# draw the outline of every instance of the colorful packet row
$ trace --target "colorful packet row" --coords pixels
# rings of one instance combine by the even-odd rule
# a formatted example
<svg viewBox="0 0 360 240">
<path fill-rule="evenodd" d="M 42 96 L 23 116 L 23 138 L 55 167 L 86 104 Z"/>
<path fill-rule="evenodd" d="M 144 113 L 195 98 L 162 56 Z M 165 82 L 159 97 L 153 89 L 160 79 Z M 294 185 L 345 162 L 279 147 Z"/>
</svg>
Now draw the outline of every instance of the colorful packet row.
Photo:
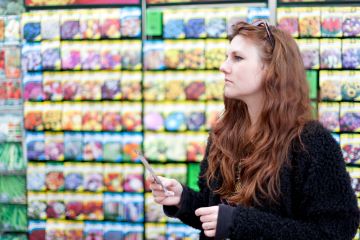
<svg viewBox="0 0 360 240">
<path fill-rule="evenodd" d="M 296 39 L 303 59 L 304 65 L 306 69 L 339 69 L 343 68 L 348 69 L 360 69 L 360 39 L 353 38 L 343 39 L 336 39 L 324 38 L 322 39 Z"/>
<path fill-rule="evenodd" d="M 21 21 L 22 37 L 24 40 L 29 42 L 45 40 L 95 39 L 118 39 L 121 37 L 127 37 L 136 38 L 141 36 L 141 9 L 138 7 L 126 7 L 118 9 L 93 9 L 54 11 L 35 11 L 22 14 Z"/>
<path fill-rule="evenodd" d="M 322 100 L 343 101 L 341 100 L 350 101 L 360 101 L 360 71 L 326 71 L 322 70 L 319 74 L 320 95 L 320 99 Z"/>
<path fill-rule="evenodd" d="M 79 41 L 75 42 L 63 41 L 44 41 L 40 43 L 25 43 L 22 48 L 21 62 L 23 71 L 62 70 L 137 70 L 141 70 L 142 66 L 141 61 L 141 40 L 122 40 L 120 41 L 95 41 L 91 42 L 87 41 Z"/>
<path fill-rule="evenodd" d="M 360 36 L 360 7 L 356 6 L 348 7 L 320 7 L 300 7 L 288 8 L 286 7 L 277 9 L 277 24 L 281 29 L 285 30 L 294 37 L 347 37 L 353 37 Z"/>
</svg>

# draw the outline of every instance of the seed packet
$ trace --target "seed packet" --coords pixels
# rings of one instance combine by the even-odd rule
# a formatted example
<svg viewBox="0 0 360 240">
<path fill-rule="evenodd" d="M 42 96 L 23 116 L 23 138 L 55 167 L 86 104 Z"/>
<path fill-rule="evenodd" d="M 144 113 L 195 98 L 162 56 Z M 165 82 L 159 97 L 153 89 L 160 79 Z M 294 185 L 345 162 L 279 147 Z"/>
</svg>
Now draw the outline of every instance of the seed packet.
<svg viewBox="0 0 360 240">
<path fill-rule="evenodd" d="M 46 166 L 46 175 L 45 182 L 47 190 L 54 191 L 64 190 L 64 167 L 62 163 L 48 163 Z"/>
<path fill-rule="evenodd" d="M 249 23 L 253 23 L 260 20 L 264 20 L 268 21 L 270 17 L 270 12 L 268 7 L 249 7 L 248 9 L 248 13 L 247 20 Z"/>
<path fill-rule="evenodd" d="M 65 217 L 65 208 L 64 197 L 62 193 L 49 193 L 51 192 L 47 193 L 47 206 L 46 210 L 47 218 L 58 219 L 64 219 Z"/>
<path fill-rule="evenodd" d="M 138 7 L 125 7 L 121 9 L 121 17 L 120 22 L 121 20 L 121 36 L 124 37 L 140 37 L 141 35 L 141 9 Z"/>
<path fill-rule="evenodd" d="M 180 39 L 185 38 L 185 26 L 184 19 L 181 17 L 184 15 L 179 14 L 179 10 L 164 10 L 163 13 L 163 37 L 166 38 L 175 38 Z"/>
<path fill-rule="evenodd" d="M 166 159 L 166 152 L 168 147 L 167 144 L 167 135 L 159 133 L 153 133 L 147 132 L 145 133 L 144 144 L 144 149 L 145 157 L 150 160 L 153 161 L 165 161 Z"/>
<path fill-rule="evenodd" d="M 164 240 L 166 239 L 165 234 L 166 236 L 166 225 L 161 223 L 147 223 L 149 222 L 145 223 L 145 234 L 148 240 Z"/>
<path fill-rule="evenodd" d="M 191 238 L 196 238 L 199 234 L 200 230 L 195 229 L 188 226 L 184 224 L 171 223 L 167 223 L 167 239 L 169 238 L 173 238 L 175 239 L 179 238 L 181 239 L 186 238 L 193 239 Z"/>
<path fill-rule="evenodd" d="M 355 192 L 358 198 L 360 194 L 360 168 L 357 166 L 349 166 L 345 168 L 349 174 L 351 178 L 351 183 L 352 187 Z"/>
<path fill-rule="evenodd" d="M 100 53 L 101 45 L 95 42 L 96 43 L 90 42 L 82 42 L 81 47 L 81 69 L 84 70 L 100 70 L 101 68 L 101 58 Z"/>
<path fill-rule="evenodd" d="M 103 195 L 99 193 L 98 194 L 88 193 L 86 194 L 84 194 L 84 205 L 83 203 L 84 219 L 87 220 L 103 220 L 104 218 L 103 205 Z"/>
<path fill-rule="evenodd" d="M 165 120 L 165 129 L 168 131 L 182 131 L 186 130 L 186 119 L 187 121 L 186 114 L 186 110 L 188 106 L 183 104 L 175 104 L 167 103 L 165 104 L 164 105 L 163 113 Z"/>
<path fill-rule="evenodd" d="M 132 222 L 140 222 L 144 221 L 144 207 L 143 209 L 144 203 L 144 196 L 143 194 L 129 193 L 125 193 L 123 194 L 124 208 L 124 217 L 125 221 Z"/>
<path fill-rule="evenodd" d="M 125 203 L 123 199 L 123 194 L 115 193 L 104 193 L 104 219 L 106 220 L 110 220 L 123 221 L 125 216 L 124 209 L 124 205 Z"/>
<path fill-rule="evenodd" d="M 105 10 L 100 12 L 100 20 L 101 34 L 101 38 L 105 38 L 116 39 L 120 38 L 121 34 L 121 22 L 120 24 L 121 9 L 107 9 Z"/>
<path fill-rule="evenodd" d="M 135 152 L 135 150 L 141 151 L 141 147 L 143 139 L 143 138 L 142 134 L 138 133 L 123 133 L 123 144 L 122 142 L 123 148 L 123 160 L 126 161 L 138 161 L 137 159 L 137 155 Z"/>
<path fill-rule="evenodd" d="M 320 68 L 341 68 L 342 66 L 341 51 L 341 40 L 339 39 L 320 39 Z"/>
<path fill-rule="evenodd" d="M 101 72 L 97 73 L 83 72 L 80 75 L 82 85 L 80 94 L 81 94 L 82 101 L 83 100 L 101 100 L 101 90 L 103 83 L 103 77 Z"/>
<path fill-rule="evenodd" d="M 186 69 L 205 69 L 205 41 L 203 40 L 186 40 L 188 41 L 184 41 L 184 45 L 183 46 L 185 50 L 185 55 L 184 64 Z"/>
<path fill-rule="evenodd" d="M 43 100 L 43 93 L 42 74 L 40 73 L 28 73 L 23 76 L 24 91 L 24 99 L 28 101 L 30 100 L 35 101 L 39 101 Z"/>
<path fill-rule="evenodd" d="M 283 7 L 277 9 L 277 26 L 281 29 L 287 32 L 292 36 L 294 37 L 298 37 L 299 33 L 299 21 L 298 16 L 299 18 L 299 13 L 296 8 Z"/>
<path fill-rule="evenodd" d="M 165 100 L 171 100 L 169 101 L 180 100 L 185 100 L 184 83 L 184 74 L 183 72 L 179 72 L 167 71 L 165 74 Z"/>
<path fill-rule="evenodd" d="M 321 21 L 320 16 L 320 9 L 319 9 L 308 7 L 309 8 L 305 8 L 299 9 L 299 33 L 300 37 L 319 37 L 321 36 L 320 25 Z"/>
<path fill-rule="evenodd" d="M 43 117 L 42 115 L 43 120 L 44 130 L 51 130 L 58 131 L 62 130 L 62 103 L 57 103 L 43 102 L 42 107 L 43 105 Z"/>
<path fill-rule="evenodd" d="M 209 130 L 214 128 L 214 127 L 221 115 L 224 110 L 224 104 L 221 102 L 207 102 L 206 105 L 206 129 Z"/>
<path fill-rule="evenodd" d="M 100 52 L 100 61 L 101 69 L 106 70 L 119 70 L 121 69 L 123 46 L 121 41 L 113 41 L 111 42 L 103 41 L 99 44 Z"/>
<path fill-rule="evenodd" d="M 64 159 L 64 137 L 63 133 L 47 132 L 45 134 L 45 158 L 46 160 L 59 161 L 63 161 Z"/>
<path fill-rule="evenodd" d="M 81 83 L 82 83 L 81 77 L 82 75 L 77 73 L 63 72 L 62 75 L 63 100 L 81 100 L 82 96 L 81 95 L 82 91 L 82 87 Z"/>
<path fill-rule="evenodd" d="M 12 43 L 16 43 L 20 42 L 21 37 L 20 36 L 20 16 L 8 16 L 6 17 L 4 34 L 5 36 L 5 42 Z"/>
<path fill-rule="evenodd" d="M 340 105 L 340 129 L 341 131 L 360 132 L 360 103 L 350 103 L 342 102 Z"/>
<path fill-rule="evenodd" d="M 80 70 L 82 66 L 82 59 L 84 59 L 82 56 L 83 51 L 82 50 L 84 46 L 84 43 L 62 41 L 61 44 L 61 65 L 63 70 Z"/>
<path fill-rule="evenodd" d="M 321 9 L 321 36 L 324 37 L 341 37 L 342 35 L 343 15 L 345 14 L 341 11 L 341 8 L 330 7 L 326 7 Z"/>
<path fill-rule="evenodd" d="M 137 40 L 132 40 L 130 41 L 124 41 L 122 42 L 121 57 L 121 68 L 125 70 L 141 70 L 142 68 L 141 55 L 141 41 Z"/>
<path fill-rule="evenodd" d="M 159 104 L 155 104 L 147 103 L 146 105 L 145 103 L 144 120 L 144 126 L 145 130 L 150 131 L 163 131 L 164 129 L 164 118 L 162 114 L 162 112 L 163 106 Z"/>
<path fill-rule="evenodd" d="M 189 103 L 187 104 L 186 105 L 186 120 L 187 130 L 192 131 L 198 131 L 205 130 L 206 119 L 205 112 L 205 104 L 203 103 L 197 103 L 195 104 Z"/>
<path fill-rule="evenodd" d="M 165 51 L 164 53 L 165 65 L 167 69 L 184 69 L 185 67 L 185 51 L 184 46 L 182 41 L 169 40 L 165 40 L 164 42 L 165 46 Z"/>
<path fill-rule="evenodd" d="M 122 106 L 121 102 L 103 102 L 102 126 L 102 131 L 121 131 L 122 129 L 122 121 L 121 112 Z"/>
<path fill-rule="evenodd" d="M 320 72 L 320 98 L 323 100 L 341 100 L 341 88 L 342 72 L 340 71 L 327 71 L 323 70 L 321 71 Z"/>
<path fill-rule="evenodd" d="M 42 41 L 41 45 L 42 61 L 42 65 L 44 70 L 60 70 L 61 68 L 60 46 L 60 41 Z"/>
<path fill-rule="evenodd" d="M 146 41 L 144 44 L 144 68 L 147 70 L 161 70 L 165 68 L 164 42 L 162 41 Z"/>
<path fill-rule="evenodd" d="M 195 101 L 201 100 L 205 100 L 205 75 L 201 72 L 196 72 L 187 71 L 184 75 L 184 89 L 186 100 L 197 100 Z"/>
<path fill-rule="evenodd" d="M 103 177 L 102 173 L 103 169 L 102 165 L 99 163 L 94 163 L 90 164 L 85 162 L 82 166 L 83 170 L 84 182 L 84 190 L 87 191 L 97 192 L 103 190 Z"/>
<path fill-rule="evenodd" d="M 159 222 L 157 223 L 163 222 L 163 224 L 166 220 L 166 216 L 163 211 L 163 209 L 161 205 L 156 203 L 152 194 L 153 193 L 145 193 L 145 221 L 148 222 Z"/>
<path fill-rule="evenodd" d="M 64 102 L 63 104 L 62 123 L 62 127 L 64 131 L 81 131 L 82 129 L 82 104 L 80 103 L 74 103 Z"/>
<path fill-rule="evenodd" d="M 344 14 L 343 23 L 342 28 L 343 34 L 345 37 L 352 36 L 350 37 L 360 36 L 360 26 L 359 28 L 360 21 L 360 17 L 358 13 L 360 9 L 360 7 L 352 6 L 354 7 L 343 8 Z"/>
<path fill-rule="evenodd" d="M 161 101 L 165 99 L 165 87 L 164 80 L 165 76 L 164 73 L 160 72 L 154 72 L 146 71 L 144 75 L 143 88 L 144 86 L 144 100 L 147 101 Z"/>
<path fill-rule="evenodd" d="M 346 163 L 359 164 L 360 162 L 360 136 L 357 134 L 341 134 L 340 137 L 341 146 L 343 154 L 344 159 Z"/>
<path fill-rule="evenodd" d="M 64 165 L 65 185 L 64 183 L 65 190 L 76 191 L 83 191 L 84 189 L 84 178 L 85 170 L 83 167 L 83 163 L 79 163 L 65 162 Z"/>
<path fill-rule="evenodd" d="M 5 37 L 4 35 L 5 29 L 5 17 L 0 17 L 0 42 L 3 42 Z"/>
<path fill-rule="evenodd" d="M 104 161 L 115 162 L 120 162 L 122 159 L 122 135 L 119 133 L 104 133 L 103 137 L 104 141 L 103 145 L 104 151 Z"/>
<path fill-rule="evenodd" d="M 117 164 L 110 164 L 106 163 L 108 164 L 104 164 L 104 190 L 108 192 L 122 192 L 123 190 L 123 180 L 125 173 L 125 171 L 123 165 Z"/>
<path fill-rule="evenodd" d="M 64 226 L 65 239 L 83 239 L 83 234 L 84 224 L 83 222 L 73 221 L 66 221 L 64 224 L 65 228 Z"/>
<path fill-rule="evenodd" d="M 103 80 L 104 78 L 103 84 L 101 88 L 101 96 L 103 100 L 119 100 L 122 98 L 122 94 L 121 81 L 122 77 L 120 72 L 104 72 L 102 75 Z"/>
<path fill-rule="evenodd" d="M 123 102 L 122 109 L 121 108 L 122 122 L 122 126 L 124 130 L 138 132 L 142 130 L 141 115 L 142 108 L 141 103 L 140 103 Z"/>
<path fill-rule="evenodd" d="M 205 38 L 206 36 L 205 21 L 204 15 L 201 11 L 195 10 L 183 10 L 183 16 L 185 16 L 184 20 L 185 24 L 185 37 L 188 38 Z"/>
<path fill-rule="evenodd" d="M 103 239 L 104 231 L 104 224 L 103 222 L 89 221 L 85 221 L 84 234 L 84 240 L 92 240 L 96 239 L 97 240 L 101 240 Z"/>
<path fill-rule="evenodd" d="M 22 36 L 24 40 L 28 42 L 41 41 L 41 16 L 39 13 L 35 13 L 27 12 L 28 13 L 23 13 L 21 18 L 22 32 Z"/>
<path fill-rule="evenodd" d="M 102 129 L 102 105 L 101 103 L 87 102 L 82 102 L 82 130 L 85 131 L 101 131 Z"/>
<path fill-rule="evenodd" d="M 26 72 L 29 71 L 41 71 L 42 69 L 42 65 L 41 48 L 41 44 L 39 43 L 27 43 L 23 45 L 22 49 L 22 53 L 21 60 L 22 70 Z"/>
<path fill-rule="evenodd" d="M 227 27 L 226 20 L 227 12 L 222 9 L 217 9 L 213 8 L 215 9 L 210 9 L 206 12 L 205 13 L 205 28 L 206 34 L 208 38 L 226 38 L 227 34 Z"/>
<path fill-rule="evenodd" d="M 227 41 L 223 40 L 217 40 L 207 39 L 205 43 L 205 61 L 206 69 L 219 69 L 220 66 L 225 59 L 225 57 Z"/>
<path fill-rule="evenodd" d="M 319 116 L 319 120 L 324 126 L 325 127 L 331 131 L 335 132 L 339 131 L 339 103 L 332 103 L 320 102 L 318 105 Z"/>
<path fill-rule="evenodd" d="M 2 47 L 0 47 L 0 77 L 3 79 L 5 75 L 5 54 L 6 48 Z"/>
<path fill-rule="evenodd" d="M 186 137 L 186 159 L 191 162 L 194 161 L 199 162 L 204 158 L 206 145 L 207 139 L 207 134 L 187 134 Z"/>
<path fill-rule="evenodd" d="M 296 41 L 299 47 L 303 61 L 304 65 L 306 69 L 319 69 L 320 65 L 320 44 L 318 39 L 297 39 Z"/>
<path fill-rule="evenodd" d="M 102 161 L 103 159 L 103 147 L 102 142 L 103 137 L 102 134 L 98 133 L 84 133 L 83 138 L 83 160 L 88 161 Z"/>
<path fill-rule="evenodd" d="M 27 190 L 30 191 L 43 191 L 46 189 L 45 182 L 46 171 L 46 167 L 45 163 L 34 163 L 30 162 L 28 163 L 27 172 Z"/>
<path fill-rule="evenodd" d="M 123 232 L 124 230 L 124 223 L 112 222 L 105 222 L 104 227 L 104 240 L 125 239 L 123 238 L 124 234 Z"/>
<path fill-rule="evenodd" d="M 54 12 L 47 11 L 43 13 L 41 17 L 41 36 L 43 40 L 59 40 L 60 38 L 60 15 L 59 13 L 54 11 Z"/>
<path fill-rule="evenodd" d="M 223 73 L 220 73 L 219 71 L 208 71 L 204 73 L 204 79 L 206 79 L 205 84 L 206 93 L 205 93 L 207 101 L 208 100 L 222 100 L 223 98 L 224 77 Z"/>
<path fill-rule="evenodd" d="M 19 47 L 6 47 L 5 52 L 5 66 L 4 64 L 5 70 L 5 76 L 8 78 L 20 78 L 21 72 L 21 52 Z"/>
<path fill-rule="evenodd" d="M 80 13 L 80 30 L 81 38 L 84 39 L 100 39 L 101 35 L 100 15 L 98 10 L 93 10 L 89 9 L 91 10 L 85 10 L 81 12 Z"/>
<path fill-rule="evenodd" d="M 169 133 L 167 137 L 167 146 L 166 156 L 167 160 L 171 161 L 184 162 L 186 159 L 186 138 L 184 134 L 181 134 Z"/>
<path fill-rule="evenodd" d="M 123 166 L 125 171 L 123 184 L 123 188 L 125 192 L 144 192 L 143 177 L 144 170 L 142 165 L 138 164 L 124 164 Z"/>
<path fill-rule="evenodd" d="M 80 25 L 80 12 L 78 11 L 65 11 L 61 16 L 60 22 L 61 24 L 61 38 L 62 40 L 75 39 L 81 39 L 82 35 L 81 36 Z"/>
<path fill-rule="evenodd" d="M 341 92 L 342 98 L 343 100 L 354 101 L 360 100 L 360 88 L 357 86 L 360 86 L 360 74 L 356 71 L 347 71 L 343 72 L 343 78 L 341 82 Z"/>
<path fill-rule="evenodd" d="M 124 71 L 122 74 L 121 88 L 122 90 L 122 98 L 125 100 L 140 100 L 142 99 L 141 90 L 141 72 L 133 72 Z"/>
<path fill-rule="evenodd" d="M 169 178 L 173 178 L 178 180 L 181 183 L 185 185 L 187 184 L 187 169 L 186 164 L 180 163 L 174 163 L 172 164 L 167 164 L 166 168 L 167 170 L 165 176 L 165 177 Z"/>
<path fill-rule="evenodd" d="M 45 232 L 46 226 L 46 221 L 29 220 L 29 240 L 32 240 L 45 239 L 46 231 Z"/>
<path fill-rule="evenodd" d="M 144 229 L 143 224 L 137 223 L 133 224 L 129 223 L 125 223 L 125 228 L 124 239 L 130 239 L 139 240 L 143 239 L 143 235 Z"/>
<path fill-rule="evenodd" d="M 24 105 L 25 129 L 30 130 L 42 131 L 44 129 L 43 127 L 42 108 L 42 104 L 29 102 L 25 102 Z"/>
<path fill-rule="evenodd" d="M 359 48 L 360 41 L 357 39 L 343 39 L 342 42 L 342 60 L 343 68 L 352 69 L 359 69 L 360 67 L 360 46 Z"/>
<path fill-rule="evenodd" d="M 65 236 L 65 228 L 66 230 L 65 224 L 66 222 L 62 220 L 48 220 L 46 223 L 46 239 L 66 239 Z"/>
<path fill-rule="evenodd" d="M 7 79 L 5 83 L 6 91 L 6 104 L 9 105 L 21 105 L 22 103 L 21 89 L 22 87 L 21 79 Z"/>
<path fill-rule="evenodd" d="M 43 75 L 43 84 L 44 100 L 57 101 L 61 101 L 63 98 L 62 79 L 62 75 L 57 73 L 48 72 L 44 72 Z"/>
<path fill-rule="evenodd" d="M 46 205 L 47 197 L 46 193 L 42 193 L 28 192 L 27 200 L 28 202 L 28 217 L 31 219 L 37 219 L 41 220 L 46 219 L 46 211 L 47 203 Z"/>
<path fill-rule="evenodd" d="M 68 192 L 66 193 L 64 193 L 64 199 L 66 207 L 66 219 L 75 220 L 83 220 L 84 218 L 84 198 L 85 198 L 84 194 L 76 193 L 76 194 Z"/>
</svg>

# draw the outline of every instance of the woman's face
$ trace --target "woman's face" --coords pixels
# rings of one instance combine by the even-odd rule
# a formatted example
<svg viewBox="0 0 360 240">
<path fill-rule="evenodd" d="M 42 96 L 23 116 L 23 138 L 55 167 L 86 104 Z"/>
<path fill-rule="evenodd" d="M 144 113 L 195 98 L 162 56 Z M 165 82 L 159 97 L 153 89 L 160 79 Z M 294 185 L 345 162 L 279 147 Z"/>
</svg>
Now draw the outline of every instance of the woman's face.
<svg viewBox="0 0 360 240">
<path fill-rule="evenodd" d="M 225 77 L 225 82 L 224 93 L 225 97 L 233 99 L 241 100 L 247 103 L 250 101 L 262 99 L 263 95 L 262 87 L 262 83 L 264 70 L 264 66 L 260 58 L 259 51 L 256 45 L 243 36 L 237 35 L 232 40 L 228 50 L 226 59 L 220 67 L 220 71 L 224 73 Z"/>
</svg>

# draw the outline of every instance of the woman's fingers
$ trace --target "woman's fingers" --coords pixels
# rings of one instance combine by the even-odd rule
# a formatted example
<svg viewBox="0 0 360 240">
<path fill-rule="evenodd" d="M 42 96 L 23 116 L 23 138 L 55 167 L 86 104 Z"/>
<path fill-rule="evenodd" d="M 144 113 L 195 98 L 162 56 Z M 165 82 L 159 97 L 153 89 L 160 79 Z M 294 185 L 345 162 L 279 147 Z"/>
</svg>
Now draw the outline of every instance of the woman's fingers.
<svg viewBox="0 0 360 240">
<path fill-rule="evenodd" d="M 216 222 L 214 221 L 210 222 L 206 222 L 202 224 L 202 228 L 205 230 L 211 230 L 216 228 Z"/>
<path fill-rule="evenodd" d="M 200 217 L 200 221 L 204 223 L 205 222 L 215 221 L 217 220 L 217 216 L 213 214 L 209 214 L 211 215 L 205 215 Z"/>
<path fill-rule="evenodd" d="M 205 230 L 204 233 L 207 237 L 215 237 L 215 231 L 216 233 L 215 229 L 213 230 Z"/>
</svg>

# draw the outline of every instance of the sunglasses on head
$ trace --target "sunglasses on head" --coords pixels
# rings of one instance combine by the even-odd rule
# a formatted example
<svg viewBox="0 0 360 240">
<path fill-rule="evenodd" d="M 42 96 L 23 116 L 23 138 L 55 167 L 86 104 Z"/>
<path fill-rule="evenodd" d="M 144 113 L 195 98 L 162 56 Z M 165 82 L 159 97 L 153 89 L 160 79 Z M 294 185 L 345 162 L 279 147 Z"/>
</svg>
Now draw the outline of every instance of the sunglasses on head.
<svg viewBox="0 0 360 240">
<path fill-rule="evenodd" d="M 268 39 L 272 47 L 273 50 L 275 46 L 275 41 L 272 33 L 271 32 L 269 25 L 267 22 L 263 20 L 258 20 L 260 21 L 257 21 L 251 24 L 254 26 L 261 26 L 265 27 L 265 29 L 267 33 Z"/>
</svg>

